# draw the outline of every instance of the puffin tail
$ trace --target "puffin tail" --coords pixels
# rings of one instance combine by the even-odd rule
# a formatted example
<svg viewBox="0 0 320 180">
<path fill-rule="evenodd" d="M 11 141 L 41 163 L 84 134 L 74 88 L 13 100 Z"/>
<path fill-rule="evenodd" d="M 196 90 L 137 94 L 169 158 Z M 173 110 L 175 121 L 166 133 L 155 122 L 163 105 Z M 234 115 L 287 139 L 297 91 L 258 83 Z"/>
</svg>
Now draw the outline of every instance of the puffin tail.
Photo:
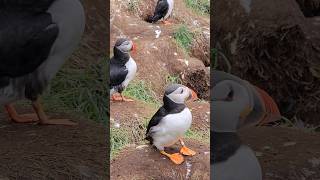
<svg viewBox="0 0 320 180">
<path fill-rule="evenodd" d="M 151 146 L 153 144 L 153 140 L 152 137 L 151 137 L 147 135 L 145 138 L 145 140 L 148 140 Z"/>
<path fill-rule="evenodd" d="M 148 16 L 146 19 L 146 22 L 150 23 L 154 23 L 161 19 L 161 16 L 156 14 L 152 16 Z"/>
<path fill-rule="evenodd" d="M 263 125 L 276 121 L 280 120 L 282 116 L 276 103 L 273 99 L 268 93 L 261 89 L 257 87 L 255 87 L 255 88 L 259 94 L 261 98 L 264 103 L 265 109 L 265 114 L 262 118 L 258 124 L 259 125 Z"/>
</svg>

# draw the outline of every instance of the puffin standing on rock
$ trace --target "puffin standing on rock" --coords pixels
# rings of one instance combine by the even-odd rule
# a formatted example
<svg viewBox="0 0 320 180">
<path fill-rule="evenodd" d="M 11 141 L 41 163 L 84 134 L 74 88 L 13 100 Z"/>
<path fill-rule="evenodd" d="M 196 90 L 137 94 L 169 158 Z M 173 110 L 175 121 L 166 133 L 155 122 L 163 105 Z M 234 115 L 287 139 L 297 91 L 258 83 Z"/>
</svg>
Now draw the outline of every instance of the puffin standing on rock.
<svg viewBox="0 0 320 180">
<path fill-rule="evenodd" d="M 4 105 L 11 119 L 15 122 L 20 123 L 24 123 L 37 121 L 41 124 L 49 124 L 76 125 L 73 122 L 63 119 L 50 120 L 46 115 L 39 101 L 39 97 L 52 79 L 64 63 L 71 55 L 79 43 L 85 27 L 85 17 L 84 10 L 79 0 L 31 0 L 27 1 L 21 0 L 0 0 L 0 104 Z M 36 114 L 31 114 L 19 115 L 14 108 L 13 103 L 24 98 L 31 100 L 33 108 Z"/>
<path fill-rule="evenodd" d="M 127 87 L 130 81 L 133 80 L 136 74 L 137 68 L 136 62 L 134 60 L 130 55 L 129 52 L 135 50 L 135 46 L 133 42 L 125 38 L 121 38 L 116 41 L 114 48 L 114 56 L 111 58 L 110 63 L 110 93 L 112 97 L 112 100 L 117 101 L 133 101 L 133 100 L 125 98 L 122 94 L 123 90 Z M 119 97 L 115 96 L 115 93 L 120 93 L 121 97 Z"/>
<path fill-rule="evenodd" d="M 186 132 L 190 127 L 192 122 L 192 115 L 189 109 L 185 106 L 185 101 L 191 99 L 193 100 L 197 98 L 192 90 L 182 85 L 178 84 L 172 84 L 166 88 L 165 93 L 163 99 L 163 105 L 156 113 L 152 118 L 147 126 L 146 139 L 160 151 L 160 153 L 170 158 L 170 160 L 176 164 L 180 164 L 185 160 L 181 154 L 191 156 L 195 155 L 197 153 L 192 150 L 186 147 L 182 139 L 182 138 Z M 182 146 L 180 153 L 169 154 L 164 151 L 164 147 L 168 147 L 176 143 L 179 140 Z"/>
<path fill-rule="evenodd" d="M 148 17 L 146 21 L 150 23 L 154 23 L 160 20 L 161 19 L 163 19 L 163 23 L 166 24 L 170 24 L 167 20 L 171 14 L 173 10 L 174 4 L 174 0 L 158 0 L 157 4 L 155 8 L 154 15 L 149 17 Z"/>
<path fill-rule="evenodd" d="M 281 117 L 278 107 L 274 101 L 266 92 L 235 76 L 224 72 L 215 70 L 213 73 L 213 77 L 211 102 L 212 111 L 211 116 L 211 168 L 211 179 L 222 180 L 237 180 L 241 179 L 250 180 L 262 180 L 262 174 L 260 165 L 254 153 L 250 148 L 243 144 L 237 134 L 238 129 L 259 124 L 263 124 L 279 120 Z"/>
</svg>

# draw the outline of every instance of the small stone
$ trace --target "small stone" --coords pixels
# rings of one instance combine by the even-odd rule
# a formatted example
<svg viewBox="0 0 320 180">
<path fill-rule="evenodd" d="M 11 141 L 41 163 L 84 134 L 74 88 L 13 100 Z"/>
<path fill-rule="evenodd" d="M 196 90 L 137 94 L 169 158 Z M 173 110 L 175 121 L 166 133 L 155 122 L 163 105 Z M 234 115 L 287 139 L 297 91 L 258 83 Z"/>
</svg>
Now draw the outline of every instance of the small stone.
<svg viewBox="0 0 320 180">
<path fill-rule="evenodd" d="M 143 149 L 149 146 L 147 145 L 139 145 L 141 146 L 137 146 L 136 149 Z"/>
<path fill-rule="evenodd" d="M 284 146 L 286 147 L 287 146 L 292 146 L 296 145 L 296 142 L 287 142 L 282 145 Z"/>
<path fill-rule="evenodd" d="M 115 123 L 114 126 L 116 128 L 120 128 L 120 123 Z"/>
<path fill-rule="evenodd" d="M 271 147 L 269 146 L 265 146 L 264 145 L 263 150 L 271 150 Z"/>
<path fill-rule="evenodd" d="M 261 152 L 255 152 L 255 155 L 258 157 L 262 157 L 263 155 L 263 153 Z"/>
</svg>

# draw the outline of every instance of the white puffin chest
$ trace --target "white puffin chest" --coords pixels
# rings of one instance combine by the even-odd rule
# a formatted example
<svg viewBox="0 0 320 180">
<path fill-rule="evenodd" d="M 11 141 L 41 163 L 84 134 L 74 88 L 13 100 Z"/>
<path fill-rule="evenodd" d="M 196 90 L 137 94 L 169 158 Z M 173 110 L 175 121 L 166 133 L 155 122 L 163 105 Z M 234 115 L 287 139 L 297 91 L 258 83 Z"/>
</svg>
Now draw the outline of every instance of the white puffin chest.
<svg viewBox="0 0 320 180">
<path fill-rule="evenodd" d="M 184 110 L 178 113 L 174 114 L 170 114 L 164 117 L 161 121 L 157 126 L 161 129 L 159 134 L 155 135 L 159 137 L 155 137 L 155 139 L 160 138 L 158 139 L 162 142 L 161 144 L 169 145 L 176 142 L 178 139 L 183 137 L 186 132 L 190 127 L 192 122 L 192 115 L 189 109 L 186 107 Z"/>
<path fill-rule="evenodd" d="M 123 83 L 122 82 L 122 86 L 127 87 L 129 83 L 129 82 L 133 80 L 136 74 L 137 68 L 136 62 L 134 61 L 132 57 L 130 57 L 129 61 L 125 64 L 126 68 L 128 71 L 128 73 Z"/>
<path fill-rule="evenodd" d="M 168 11 L 164 18 L 164 20 L 168 18 L 171 14 L 173 10 L 174 5 L 174 1 L 172 0 L 167 0 L 169 6 Z"/>
</svg>

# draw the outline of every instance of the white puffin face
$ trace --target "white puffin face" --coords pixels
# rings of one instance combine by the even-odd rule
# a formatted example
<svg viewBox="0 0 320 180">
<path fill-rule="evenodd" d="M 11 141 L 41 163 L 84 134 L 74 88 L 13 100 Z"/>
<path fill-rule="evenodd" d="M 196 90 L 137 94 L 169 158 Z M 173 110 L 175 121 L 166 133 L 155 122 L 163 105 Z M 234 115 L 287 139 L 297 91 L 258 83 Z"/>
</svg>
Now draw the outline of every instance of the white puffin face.
<svg viewBox="0 0 320 180">
<path fill-rule="evenodd" d="M 189 88 L 182 85 L 178 86 L 175 90 L 168 94 L 165 94 L 166 96 L 174 102 L 180 104 L 184 104 L 186 100 L 190 99 L 192 97 L 192 93 L 190 89 Z"/>
<path fill-rule="evenodd" d="M 123 39 L 119 40 L 116 44 L 116 48 L 125 53 L 126 53 L 130 52 L 133 48 L 133 42 L 129 40 L 126 39 Z"/>
</svg>

